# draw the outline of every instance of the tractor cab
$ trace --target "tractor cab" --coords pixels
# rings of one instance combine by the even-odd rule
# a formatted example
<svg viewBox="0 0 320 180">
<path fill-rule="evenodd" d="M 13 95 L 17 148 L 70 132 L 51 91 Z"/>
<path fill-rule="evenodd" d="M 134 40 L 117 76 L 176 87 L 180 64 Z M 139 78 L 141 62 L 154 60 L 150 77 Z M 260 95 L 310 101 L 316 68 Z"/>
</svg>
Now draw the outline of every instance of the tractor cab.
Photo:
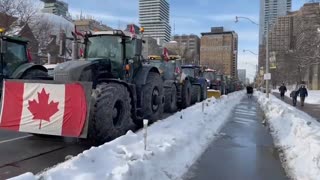
<svg viewBox="0 0 320 180">
<path fill-rule="evenodd" d="M 54 73 L 54 79 L 58 81 L 93 81 L 94 86 L 100 82 L 109 79 L 120 79 L 131 83 L 134 75 L 138 69 L 142 67 L 142 58 L 141 54 L 143 41 L 140 37 L 133 38 L 129 33 L 119 30 L 114 30 L 112 31 L 104 31 L 92 32 L 85 34 L 83 42 L 84 46 L 84 55 L 83 60 L 75 60 L 58 65 Z"/>
<path fill-rule="evenodd" d="M 91 61 L 99 61 L 101 64 L 101 68 L 104 67 L 106 71 L 110 72 L 109 76 L 116 78 L 124 79 L 126 75 L 128 75 L 128 71 L 139 68 L 141 64 L 141 59 L 142 39 L 136 38 L 131 38 L 129 34 L 119 30 L 112 31 L 103 31 L 91 33 L 85 36 L 85 52 L 84 56 L 86 60 Z"/>
<path fill-rule="evenodd" d="M 0 74 L 2 79 L 5 78 L 10 78 L 18 67 L 23 64 L 29 63 L 29 61 L 27 49 L 27 41 L 21 38 L 12 37 L 1 35 L 0 36 L 0 42 L 1 40 L 0 47 L 1 50 L 0 55 Z"/>
<path fill-rule="evenodd" d="M 203 72 L 203 76 L 207 81 L 208 86 L 210 89 L 214 89 L 216 85 L 217 74 L 215 70 L 211 69 L 207 69 Z"/>
<path fill-rule="evenodd" d="M 160 56 L 148 56 L 148 60 L 146 64 L 152 66 L 156 67 L 158 68 L 160 73 L 162 76 L 163 80 L 173 80 L 180 79 L 181 73 L 182 73 L 181 68 L 181 58 L 178 57 L 180 56 L 174 56 L 172 55 L 171 57 L 170 55 L 168 60 L 161 59 L 163 58 Z"/>
<path fill-rule="evenodd" d="M 196 79 L 200 77 L 201 75 L 201 67 L 196 65 L 183 65 L 182 68 L 182 72 L 188 76 L 193 79 Z"/>
</svg>

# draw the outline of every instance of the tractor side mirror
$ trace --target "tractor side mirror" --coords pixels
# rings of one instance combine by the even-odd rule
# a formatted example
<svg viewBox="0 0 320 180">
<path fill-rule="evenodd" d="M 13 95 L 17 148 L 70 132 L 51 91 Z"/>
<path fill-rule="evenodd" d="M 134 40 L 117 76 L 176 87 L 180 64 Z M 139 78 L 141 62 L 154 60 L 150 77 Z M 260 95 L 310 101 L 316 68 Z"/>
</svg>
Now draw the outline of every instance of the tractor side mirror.
<svg viewBox="0 0 320 180">
<path fill-rule="evenodd" d="M 142 40 L 140 39 L 136 39 L 135 42 L 135 56 L 141 56 L 142 52 Z"/>
<path fill-rule="evenodd" d="M 0 43 L 0 52 L 1 54 L 5 54 L 7 51 L 7 41 L 6 41 L 1 38 Z"/>
</svg>

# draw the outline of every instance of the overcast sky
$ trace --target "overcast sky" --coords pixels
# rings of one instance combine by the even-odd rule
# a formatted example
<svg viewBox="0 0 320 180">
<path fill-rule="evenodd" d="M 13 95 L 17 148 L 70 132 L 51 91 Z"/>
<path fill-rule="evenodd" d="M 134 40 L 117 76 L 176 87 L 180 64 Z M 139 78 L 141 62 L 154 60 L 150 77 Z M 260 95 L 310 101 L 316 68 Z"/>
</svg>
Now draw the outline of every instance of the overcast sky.
<svg viewBox="0 0 320 180">
<path fill-rule="evenodd" d="M 235 30 L 239 36 L 239 48 L 238 69 L 247 69 L 247 76 L 253 79 L 255 72 L 255 66 L 257 63 L 257 57 L 249 53 L 243 53 L 244 49 L 258 53 L 258 36 L 259 30 L 258 26 L 243 20 L 238 23 L 234 23 L 235 16 L 242 16 L 249 17 L 258 22 L 259 20 L 259 0 L 169 0 L 170 6 L 170 23 L 176 34 L 195 34 L 200 35 L 201 32 L 208 32 L 212 26 L 223 26 L 228 30 Z M 81 12 L 85 15 L 89 15 L 102 22 L 114 28 L 122 28 L 129 23 L 134 23 L 138 24 L 138 0 L 65 0 L 69 5 L 70 13 L 74 16 Z M 293 0 L 293 10 L 299 9 L 305 0 Z"/>
</svg>

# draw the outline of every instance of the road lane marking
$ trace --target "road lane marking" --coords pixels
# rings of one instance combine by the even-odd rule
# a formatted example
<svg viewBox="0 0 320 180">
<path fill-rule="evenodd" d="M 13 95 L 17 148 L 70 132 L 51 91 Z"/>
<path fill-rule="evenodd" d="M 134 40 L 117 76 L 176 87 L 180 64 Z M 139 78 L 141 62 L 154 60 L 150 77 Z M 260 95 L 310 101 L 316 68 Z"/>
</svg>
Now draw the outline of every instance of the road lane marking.
<svg viewBox="0 0 320 180">
<path fill-rule="evenodd" d="M 6 140 L 2 141 L 0 141 L 0 144 L 9 142 L 17 140 L 24 139 L 30 137 L 32 137 L 32 135 L 26 135 L 28 136 L 24 136 L 16 138 Z"/>
</svg>

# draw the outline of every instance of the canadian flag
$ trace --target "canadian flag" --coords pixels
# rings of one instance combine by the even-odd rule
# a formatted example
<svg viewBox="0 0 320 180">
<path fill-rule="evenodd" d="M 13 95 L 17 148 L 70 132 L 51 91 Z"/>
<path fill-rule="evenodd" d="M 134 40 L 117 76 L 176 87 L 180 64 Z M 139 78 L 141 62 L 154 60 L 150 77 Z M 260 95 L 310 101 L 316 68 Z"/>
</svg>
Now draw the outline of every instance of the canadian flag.
<svg viewBox="0 0 320 180">
<path fill-rule="evenodd" d="M 131 38 L 135 38 L 136 36 L 135 28 L 133 24 L 130 25 L 130 31 L 129 29 L 131 36 Z"/>
<path fill-rule="evenodd" d="M 168 61 L 169 61 L 169 53 L 167 48 L 163 48 L 163 55 L 165 60 Z"/>
<path fill-rule="evenodd" d="M 0 128 L 9 130 L 39 134 L 55 135 L 59 136 L 80 137 L 84 127 L 87 115 L 87 103 L 84 89 L 81 84 L 77 83 L 63 84 L 31 83 L 19 81 L 4 81 L 0 123 Z"/>
</svg>

